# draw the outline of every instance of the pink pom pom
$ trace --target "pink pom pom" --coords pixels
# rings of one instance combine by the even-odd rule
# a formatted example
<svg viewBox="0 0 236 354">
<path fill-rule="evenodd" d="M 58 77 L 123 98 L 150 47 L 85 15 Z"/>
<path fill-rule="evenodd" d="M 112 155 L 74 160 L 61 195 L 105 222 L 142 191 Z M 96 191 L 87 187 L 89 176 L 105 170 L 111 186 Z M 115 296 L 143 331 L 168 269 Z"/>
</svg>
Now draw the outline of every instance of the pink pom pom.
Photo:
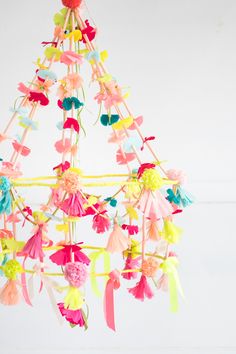
<svg viewBox="0 0 236 354">
<path fill-rule="evenodd" d="M 4 286 L 0 291 L 0 302 L 4 305 L 8 306 L 12 306 L 18 304 L 20 300 L 20 296 L 19 292 L 17 288 L 16 281 L 14 280 L 8 280 L 6 284 Z"/>
<path fill-rule="evenodd" d="M 88 275 L 88 273 L 86 265 L 78 262 L 74 263 L 70 262 L 72 263 L 67 263 L 65 267 L 65 279 L 69 282 L 71 286 L 79 288 L 80 287 L 86 282 Z"/>
<path fill-rule="evenodd" d="M 149 299 L 151 299 L 154 295 L 148 283 L 145 275 L 142 275 L 140 281 L 138 282 L 137 283 L 135 287 L 133 288 L 128 289 L 129 293 L 130 293 L 137 299 L 143 302 L 146 296 Z"/>
<path fill-rule="evenodd" d="M 186 180 L 186 175 L 183 171 L 179 170 L 171 169 L 167 171 L 167 177 L 170 179 L 174 181 L 178 181 L 178 184 L 184 184 Z"/>
</svg>

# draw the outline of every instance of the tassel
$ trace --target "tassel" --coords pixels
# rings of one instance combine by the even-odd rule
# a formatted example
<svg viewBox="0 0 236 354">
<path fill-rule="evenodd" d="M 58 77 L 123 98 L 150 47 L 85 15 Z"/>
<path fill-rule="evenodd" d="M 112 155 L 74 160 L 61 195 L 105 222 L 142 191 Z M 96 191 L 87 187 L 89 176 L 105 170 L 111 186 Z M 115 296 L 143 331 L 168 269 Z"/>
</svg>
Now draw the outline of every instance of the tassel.
<svg viewBox="0 0 236 354">
<path fill-rule="evenodd" d="M 37 257 L 40 261 L 41 262 L 43 261 L 44 255 L 42 248 L 43 241 L 42 240 L 42 234 L 43 224 L 39 225 L 38 224 L 38 228 L 35 234 L 28 240 L 23 249 L 21 253 L 25 255 L 26 257 L 30 257 L 32 259 L 37 259 Z"/>
<path fill-rule="evenodd" d="M 95 231 L 99 234 L 109 230 L 110 226 L 110 221 L 106 213 L 106 209 L 105 211 L 101 212 L 93 217 L 93 224 L 92 226 Z"/>
<path fill-rule="evenodd" d="M 20 296 L 19 292 L 17 288 L 17 281 L 12 279 L 9 279 L 2 289 L 0 291 L 0 301 L 3 305 L 10 306 L 17 305 L 20 301 Z"/>
<path fill-rule="evenodd" d="M 18 304 L 20 300 L 20 295 L 17 286 L 19 284 L 17 280 L 17 274 L 22 273 L 23 269 L 20 263 L 14 259 L 7 261 L 7 263 L 3 266 L 3 270 L 4 274 L 8 279 L 7 283 L 5 285 L 0 291 L 0 303 L 4 304 L 5 305 L 10 306 Z"/>
<path fill-rule="evenodd" d="M 182 187 L 178 186 L 176 191 L 176 195 L 179 200 L 179 205 L 184 208 L 193 204 L 194 200 L 193 196 L 189 193 L 185 191 Z"/>
<path fill-rule="evenodd" d="M 147 233 L 150 240 L 155 241 L 159 241 L 161 238 L 160 231 L 159 233 L 158 225 L 157 221 L 153 220 L 151 220 L 148 222 L 147 229 L 148 227 L 148 231 Z"/>
<path fill-rule="evenodd" d="M 8 178 L 3 176 L 1 177 L 0 178 L 0 189 L 1 193 L 0 198 L 0 214 L 4 214 L 10 215 L 11 213 L 11 206 L 12 200 L 10 192 L 11 186 L 11 185 Z"/>
<path fill-rule="evenodd" d="M 138 226 L 136 225 L 131 225 L 123 224 L 122 227 L 123 230 L 127 230 L 129 235 L 130 236 L 134 236 L 132 235 L 138 234 L 139 230 Z"/>
<path fill-rule="evenodd" d="M 75 326 L 79 325 L 81 327 L 85 327 L 86 322 L 85 321 L 83 314 L 83 312 L 80 308 L 80 310 L 72 310 L 65 308 L 64 303 L 59 303 L 57 304 L 62 316 L 72 325 Z"/>
<path fill-rule="evenodd" d="M 69 286 L 68 288 L 68 292 L 64 300 L 64 305 L 66 309 L 73 310 L 73 311 L 81 309 L 84 303 L 84 300 L 80 291 L 77 287 Z"/>
<path fill-rule="evenodd" d="M 158 220 L 169 216 L 172 215 L 173 209 L 171 205 L 162 194 L 159 190 L 153 191 L 148 190 L 144 190 L 141 197 L 139 202 L 138 207 L 144 214 L 146 218 L 148 218 L 152 220 Z"/>
<path fill-rule="evenodd" d="M 133 288 L 129 288 L 128 291 L 137 299 L 141 301 L 144 301 L 145 297 L 149 299 L 151 299 L 154 295 L 149 285 L 148 284 L 146 276 L 142 275 L 140 281 L 135 284 L 137 285 Z"/>
<path fill-rule="evenodd" d="M 129 270 L 133 269 L 140 268 L 140 263 L 141 257 L 134 258 L 130 255 L 129 254 L 126 260 L 124 270 Z M 123 272 L 122 275 L 123 278 L 127 280 L 136 279 L 138 274 L 137 272 Z"/>
<path fill-rule="evenodd" d="M 129 240 L 123 233 L 120 227 L 116 222 L 114 225 L 114 226 L 113 230 L 109 237 L 108 244 L 107 242 L 106 250 L 111 253 L 121 253 L 129 248 Z"/>
<path fill-rule="evenodd" d="M 65 265 L 70 262 L 71 262 L 71 257 L 73 253 L 75 263 L 76 262 L 80 262 L 85 264 L 88 265 L 90 264 L 90 259 L 81 251 L 81 247 L 80 247 L 77 245 L 63 245 L 63 248 L 59 250 L 53 254 L 49 257 L 53 263 L 54 263 L 61 266 Z"/>
<path fill-rule="evenodd" d="M 85 211 L 84 206 L 83 206 L 85 202 L 83 198 L 80 193 L 81 192 L 78 192 L 74 194 L 70 194 L 70 196 L 66 199 L 64 200 L 60 206 L 60 209 L 66 213 L 68 215 L 74 217 L 80 217 L 85 215 Z"/>
<path fill-rule="evenodd" d="M 182 229 L 174 225 L 170 220 L 166 219 L 165 221 L 164 219 L 164 225 L 163 229 L 161 233 L 162 238 L 171 244 L 176 243 L 179 241 L 181 233 L 182 233 Z"/>
</svg>

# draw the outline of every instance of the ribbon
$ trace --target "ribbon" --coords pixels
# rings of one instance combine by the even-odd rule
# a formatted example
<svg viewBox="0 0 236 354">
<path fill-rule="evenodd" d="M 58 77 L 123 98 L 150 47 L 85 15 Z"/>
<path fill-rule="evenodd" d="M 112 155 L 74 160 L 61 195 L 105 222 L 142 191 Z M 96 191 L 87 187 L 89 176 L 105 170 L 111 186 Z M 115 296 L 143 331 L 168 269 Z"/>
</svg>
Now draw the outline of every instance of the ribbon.
<svg viewBox="0 0 236 354">
<path fill-rule="evenodd" d="M 94 252 L 89 255 L 89 257 L 91 261 L 91 269 L 90 267 L 91 273 L 90 278 L 91 282 L 91 286 L 93 291 L 96 296 L 100 297 L 103 295 L 102 294 L 98 286 L 96 274 L 96 265 L 98 260 L 103 256 L 104 268 L 104 272 L 108 274 L 110 273 L 110 254 L 106 251 L 103 248 L 102 250 Z"/>
<path fill-rule="evenodd" d="M 120 272 L 117 270 L 115 270 L 109 273 L 109 279 L 107 282 L 105 291 L 104 302 L 104 313 L 106 321 L 108 327 L 114 331 L 116 330 L 115 328 L 114 307 L 114 290 L 116 290 L 120 288 L 120 281 L 119 276 L 120 278 Z"/>
<path fill-rule="evenodd" d="M 32 275 L 29 279 L 28 284 L 29 293 L 31 298 L 33 298 L 34 294 L 34 288 L 33 283 L 35 276 L 39 276 L 39 277 L 45 288 L 49 297 L 50 302 L 54 312 L 57 317 L 60 324 L 64 323 L 58 308 L 57 303 L 55 296 L 53 292 L 53 289 L 55 289 L 59 292 L 60 287 L 58 283 L 54 281 L 53 281 L 41 271 L 42 265 L 43 264 L 40 265 L 35 265 L 33 269 L 34 269 L 34 273 Z"/>
<path fill-rule="evenodd" d="M 177 312 L 178 310 L 178 292 L 184 299 L 184 295 L 183 290 L 181 285 L 176 267 L 179 263 L 177 258 L 175 257 L 168 257 L 160 266 L 160 267 L 165 275 L 166 274 L 168 277 L 169 292 L 170 298 L 170 311 L 173 312 Z"/>
</svg>

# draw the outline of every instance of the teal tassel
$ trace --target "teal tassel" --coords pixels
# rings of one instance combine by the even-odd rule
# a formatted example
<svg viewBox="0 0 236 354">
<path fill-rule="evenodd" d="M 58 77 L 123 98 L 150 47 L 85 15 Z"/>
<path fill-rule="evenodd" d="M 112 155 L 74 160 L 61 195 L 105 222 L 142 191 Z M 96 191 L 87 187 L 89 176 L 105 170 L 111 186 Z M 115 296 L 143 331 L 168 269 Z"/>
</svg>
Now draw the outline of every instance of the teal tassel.
<svg viewBox="0 0 236 354">
<path fill-rule="evenodd" d="M 103 114 L 100 119 L 101 124 L 104 126 L 110 126 L 114 124 L 120 120 L 119 115 L 113 114 L 111 115 Z"/>
<path fill-rule="evenodd" d="M 170 203 L 174 203 L 174 204 L 183 208 L 184 208 L 190 205 L 194 202 L 194 198 L 181 187 L 179 185 L 176 189 L 176 194 L 172 189 L 168 189 L 167 191 L 167 195 L 168 193 L 167 199 Z"/>
<path fill-rule="evenodd" d="M 8 216 L 11 212 L 11 206 L 12 200 L 10 192 L 11 186 L 9 179 L 3 176 L 4 177 L 0 177 L 0 189 L 1 193 L 0 200 L 0 214 L 4 214 L 5 212 Z"/>
<path fill-rule="evenodd" d="M 185 191 L 182 187 L 177 187 L 176 194 L 177 198 L 180 200 L 180 204 L 178 204 L 184 208 L 193 204 L 194 200 L 193 196 L 189 193 Z"/>
</svg>

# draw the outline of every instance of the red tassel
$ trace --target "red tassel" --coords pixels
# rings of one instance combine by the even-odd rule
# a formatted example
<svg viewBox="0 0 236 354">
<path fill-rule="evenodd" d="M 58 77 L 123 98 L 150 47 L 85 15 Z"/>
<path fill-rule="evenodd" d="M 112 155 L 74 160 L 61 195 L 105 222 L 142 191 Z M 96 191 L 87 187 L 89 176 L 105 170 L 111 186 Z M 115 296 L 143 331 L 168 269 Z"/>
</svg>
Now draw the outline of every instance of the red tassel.
<svg viewBox="0 0 236 354">
<path fill-rule="evenodd" d="M 151 299 L 154 295 L 149 285 L 148 284 L 146 276 L 142 275 L 140 281 L 135 284 L 137 285 L 133 288 L 128 289 L 129 293 L 130 293 L 137 299 L 141 301 L 144 301 L 145 297 L 149 299 Z"/>
</svg>

